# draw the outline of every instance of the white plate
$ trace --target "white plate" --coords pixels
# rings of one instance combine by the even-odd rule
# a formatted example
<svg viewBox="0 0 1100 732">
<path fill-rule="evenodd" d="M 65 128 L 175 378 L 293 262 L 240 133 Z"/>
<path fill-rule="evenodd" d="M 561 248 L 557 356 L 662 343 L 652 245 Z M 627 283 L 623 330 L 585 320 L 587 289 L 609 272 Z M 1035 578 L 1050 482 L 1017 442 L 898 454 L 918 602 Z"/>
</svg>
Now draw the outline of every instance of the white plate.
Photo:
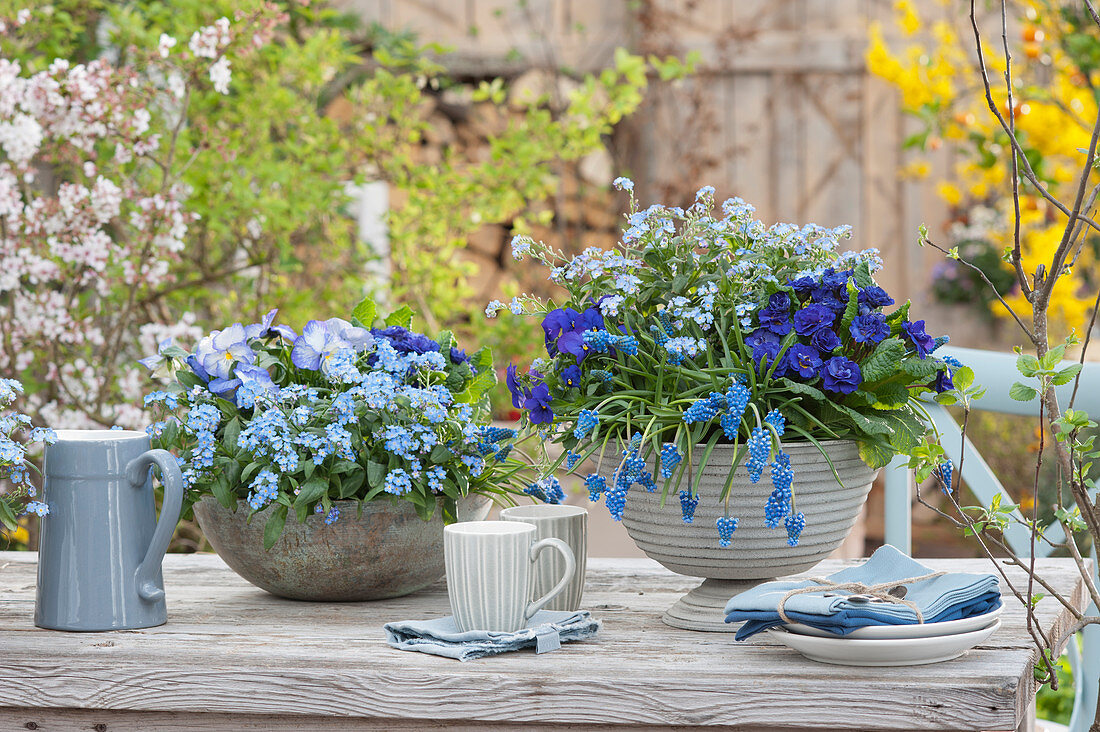
<svg viewBox="0 0 1100 732">
<path fill-rule="evenodd" d="M 918 638 L 959 634 L 985 628 L 1002 614 L 1003 605 L 985 614 L 956 620 L 933 623 L 898 625 L 868 626 L 854 631 L 848 635 L 842 636 L 800 623 L 789 623 L 783 627 L 795 634 L 835 639 L 872 640 Z"/>
<path fill-rule="evenodd" d="M 823 638 L 793 633 L 779 628 L 770 629 L 768 633 L 776 640 L 794 649 L 809 659 L 825 663 L 855 666 L 903 666 L 927 664 L 953 659 L 985 640 L 1001 626 L 999 618 L 987 627 L 965 633 L 923 638 L 866 640 L 843 638 Z"/>
</svg>

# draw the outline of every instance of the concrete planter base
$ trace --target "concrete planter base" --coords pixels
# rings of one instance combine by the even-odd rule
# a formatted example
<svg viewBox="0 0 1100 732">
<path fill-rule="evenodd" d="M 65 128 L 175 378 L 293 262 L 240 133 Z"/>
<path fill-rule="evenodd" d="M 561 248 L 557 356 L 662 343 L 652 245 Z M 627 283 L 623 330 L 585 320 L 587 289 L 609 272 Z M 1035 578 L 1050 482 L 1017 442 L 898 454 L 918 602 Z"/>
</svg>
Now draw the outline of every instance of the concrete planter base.
<svg viewBox="0 0 1100 732">
<path fill-rule="evenodd" d="M 725 514 L 725 504 L 719 500 L 733 457 L 733 446 L 716 445 L 696 491 L 700 498 L 692 524 L 683 522 L 678 497 L 679 487 L 670 490 L 665 506 L 660 506 L 661 492 L 649 493 L 637 485 L 630 489 L 621 521 L 633 540 L 647 555 L 676 573 L 707 578 L 705 582 L 675 604 L 662 619 L 671 626 L 693 630 L 734 631 L 737 626 L 724 623 L 722 609 L 730 597 L 763 581 L 808 570 L 829 556 L 844 540 L 858 516 L 877 473 L 859 458 L 855 441 L 827 441 L 821 443 L 842 481 L 839 485 L 827 461 L 811 443 L 785 443 L 794 471 L 795 507 L 806 515 L 806 525 L 798 547 L 788 547 L 785 528 L 766 528 L 762 511 L 773 488 L 767 470 L 759 483 L 752 485 L 742 464 L 735 475 L 727 514 L 740 520 L 729 548 L 719 547 L 715 521 Z M 610 484 L 616 465 L 604 464 L 604 472 Z"/>
</svg>

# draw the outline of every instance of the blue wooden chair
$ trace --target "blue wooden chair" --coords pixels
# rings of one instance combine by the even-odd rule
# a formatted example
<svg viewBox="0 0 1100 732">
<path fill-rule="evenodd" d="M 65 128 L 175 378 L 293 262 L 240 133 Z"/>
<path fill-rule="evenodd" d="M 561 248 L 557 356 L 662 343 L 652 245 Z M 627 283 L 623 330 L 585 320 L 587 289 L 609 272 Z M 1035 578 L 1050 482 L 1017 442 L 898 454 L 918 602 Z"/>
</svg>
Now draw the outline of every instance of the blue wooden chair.
<svg viewBox="0 0 1100 732">
<path fill-rule="evenodd" d="M 944 347 L 939 353 L 953 356 L 974 370 L 976 383 L 988 388 L 985 396 L 973 404 L 975 410 L 1038 417 L 1038 402 L 1018 402 L 1008 396 L 1011 383 L 1022 379 L 1017 370 L 1015 354 L 964 348 Z M 969 440 L 962 442 L 960 428 L 944 407 L 931 403 L 928 410 L 943 439 L 948 456 L 956 466 L 960 463 L 960 445 L 965 458 L 962 462 L 966 483 L 981 504 L 987 505 L 999 494 L 1005 502 L 1015 503 Z M 1097 702 L 1097 681 L 1100 677 L 1100 627 L 1090 626 L 1082 632 L 1083 652 L 1076 643 L 1069 643 L 1067 649 L 1075 680 L 1076 694 L 1070 732 L 1087 732 L 1092 721 Z M 906 467 L 906 460 L 898 458 L 888 466 L 885 473 L 885 541 L 906 553 L 911 553 L 911 502 L 912 474 Z M 1078 391 L 1075 407 L 1086 411 L 1096 420 L 1100 415 L 1100 363 L 1086 363 L 1081 376 L 1082 388 Z M 1031 550 L 1029 529 L 1014 523 L 1006 533 L 1007 542 L 1019 556 L 1028 556 Z M 1068 404 L 1073 387 L 1072 383 L 1058 388 L 1059 403 L 1064 406 Z M 1064 537 L 1060 527 L 1054 527 L 1046 534 L 1055 544 Z M 1036 552 L 1042 557 L 1050 553 L 1050 546 L 1036 545 Z M 1093 607 L 1087 612 L 1095 614 L 1097 608 Z M 1094 567 L 1097 558 L 1093 550 Z"/>
</svg>

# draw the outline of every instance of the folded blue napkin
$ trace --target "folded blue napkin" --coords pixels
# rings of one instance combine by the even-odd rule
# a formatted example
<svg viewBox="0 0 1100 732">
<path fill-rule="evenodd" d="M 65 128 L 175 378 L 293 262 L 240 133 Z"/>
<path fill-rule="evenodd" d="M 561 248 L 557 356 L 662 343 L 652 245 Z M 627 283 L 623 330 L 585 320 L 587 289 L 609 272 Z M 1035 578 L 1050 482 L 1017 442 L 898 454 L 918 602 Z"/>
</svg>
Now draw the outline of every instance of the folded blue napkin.
<svg viewBox="0 0 1100 732">
<path fill-rule="evenodd" d="M 787 616 L 796 621 L 839 635 L 846 635 L 859 628 L 874 625 L 914 624 L 919 621 L 912 607 L 899 603 L 850 601 L 851 590 L 823 590 L 790 596 L 784 607 Z M 940 622 L 982 615 L 1001 606 L 998 578 L 994 574 L 949 573 L 934 578 L 906 584 L 904 599 L 916 604 L 926 622 Z M 732 598 L 725 607 L 726 622 L 745 622 L 736 633 L 736 640 L 743 640 L 764 630 L 784 624 L 777 611 L 780 600 L 791 590 L 818 585 L 808 580 L 780 580 L 762 584 Z M 846 568 L 824 578 L 835 584 L 857 582 L 870 585 L 894 582 L 935 572 L 890 546 L 886 545 L 878 549 L 864 564 Z"/>
<path fill-rule="evenodd" d="M 540 653 L 558 649 L 562 642 L 587 639 L 595 635 L 601 626 L 600 621 L 593 619 L 588 611 L 553 611 L 541 610 L 528 621 L 528 626 L 516 632 L 474 631 L 461 632 L 451 616 L 425 621 L 404 621 L 385 624 L 384 628 L 390 645 L 401 650 L 416 651 L 453 658 L 463 661 L 531 647 Z"/>
</svg>

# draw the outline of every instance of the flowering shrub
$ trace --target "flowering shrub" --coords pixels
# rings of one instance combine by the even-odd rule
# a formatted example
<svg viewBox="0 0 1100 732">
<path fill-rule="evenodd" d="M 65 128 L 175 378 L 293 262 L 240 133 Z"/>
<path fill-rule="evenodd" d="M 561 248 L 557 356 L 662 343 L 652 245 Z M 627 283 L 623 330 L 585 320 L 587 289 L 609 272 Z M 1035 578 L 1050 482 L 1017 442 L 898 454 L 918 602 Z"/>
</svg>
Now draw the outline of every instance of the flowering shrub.
<svg viewBox="0 0 1100 732">
<path fill-rule="evenodd" d="M 0 480 L 9 483 L 11 488 L 3 491 L 0 483 L 0 526 L 13 531 L 17 528 L 18 514 L 23 511 L 41 516 L 48 514 L 48 506 L 40 501 L 26 501 L 36 496 L 36 490 L 29 478 L 26 446 L 15 439 L 18 432 L 29 429 L 29 442 L 51 443 L 57 438 L 51 429 L 38 427 L 30 428 L 31 418 L 17 412 L 0 413 Z M 9 408 L 23 391 L 22 385 L 14 380 L 0 379 L 0 408 Z"/>
<path fill-rule="evenodd" d="M 274 322 L 275 310 L 255 325 L 235 324 L 201 338 L 190 353 L 168 340 L 144 364 L 156 373 L 174 378 L 168 388 L 147 394 L 145 402 L 165 417 L 148 428 L 157 445 L 177 451 L 188 488 L 188 506 L 203 495 L 212 495 L 228 509 L 244 499 L 252 512 L 266 511 L 265 543 L 269 549 L 280 535 L 289 511 L 301 521 L 318 512 L 328 524 L 340 518 L 335 500 L 393 498 L 411 501 L 424 519 L 430 518 L 440 504 L 447 520 L 455 519 L 455 500 L 472 492 L 503 496 L 510 491 L 493 469 L 506 464 L 515 430 L 489 426 L 487 391 L 497 382 L 488 348 L 468 356 L 446 331 L 435 340 L 407 329 L 413 313 L 406 307 L 387 318 L 383 327 L 368 328 L 375 318 L 374 305 L 368 301 L 356 308 L 354 323 L 337 318 L 309 321 L 300 334 Z"/>
<path fill-rule="evenodd" d="M 957 255 L 982 269 L 1016 312 L 1031 308 L 1025 292 L 1015 285 L 1008 253 L 1014 248 L 1016 212 L 1010 192 L 1012 146 L 987 105 L 968 15 L 962 10 L 951 20 L 928 21 L 910 0 L 898 0 L 895 18 L 905 40 L 904 49 L 891 49 L 879 24 L 873 24 L 867 57 L 869 70 L 899 88 L 903 109 L 919 122 L 919 130 L 906 141 L 909 146 L 934 151 L 945 144 L 953 146 L 955 163 L 949 178 L 938 183 L 938 192 L 955 212 L 948 248 L 958 247 Z M 1010 4 L 1018 30 L 1005 41 L 1012 44 L 1012 103 L 1003 82 L 1004 60 L 994 52 L 1002 42 L 985 49 L 991 83 L 990 96 L 1003 117 L 1011 120 L 1028 165 L 1050 193 L 1062 200 L 1074 200 L 1083 151 L 1087 150 L 1097 111 L 1096 88 L 1100 42 L 1094 24 L 1082 4 L 1032 0 Z M 1086 328 L 1099 280 L 1100 239 L 1088 231 L 1063 278 L 1051 295 L 1051 320 L 1061 331 Z M 1023 183 L 1020 192 L 1021 271 L 1032 277 L 1039 267 L 1048 263 L 1061 241 L 1062 215 L 1031 186 Z M 968 290 L 966 269 L 952 257 L 936 275 L 943 290 L 954 290 L 957 284 Z M 975 288 L 968 300 L 1004 318 L 1010 315 L 985 288 Z M 1003 257 L 969 258 L 965 249 L 973 249 L 976 241 Z M 923 176 L 931 168 L 926 161 L 916 161 L 912 169 Z"/>
<path fill-rule="evenodd" d="M 11 58 L 0 59 L 0 245 L 0 373 L 25 375 L 28 409 L 39 422 L 75 427 L 145 424 L 141 409 L 133 405 L 141 396 L 141 373 L 129 363 L 137 356 L 131 349 L 143 340 L 151 344 L 168 335 L 193 333 L 193 316 L 163 325 L 165 299 L 181 286 L 175 270 L 195 219 L 186 202 L 191 190 L 182 176 L 204 143 L 186 133 L 190 103 L 207 95 L 222 97 L 229 92 L 232 59 L 245 58 L 264 42 L 273 10 L 263 9 L 232 26 L 227 17 L 195 30 L 181 41 L 163 34 L 156 48 L 129 49 L 130 65 L 113 64 L 101 57 L 83 64 L 57 59 L 33 74 Z M 3 26 L 5 47 L 35 37 L 40 19 L 28 9 Z"/>
<path fill-rule="evenodd" d="M 769 471 L 774 490 L 763 510 L 768 527 L 785 526 L 791 546 L 796 545 L 805 520 L 795 507 L 794 477 L 782 440 L 852 439 L 858 442 L 861 458 L 873 468 L 882 467 L 896 454 L 910 455 L 919 475 L 927 476 L 941 459 L 942 449 L 932 437 L 918 395 L 952 390 L 954 378 L 969 381 L 973 374 L 958 363 L 930 355 L 948 339 L 929 336 L 923 320 L 910 321 L 908 302 L 887 313 L 894 301 L 872 278 L 881 263 L 876 251 L 839 252 L 839 242 L 850 235 L 848 227 L 765 225 L 753 219 L 754 207 L 737 198 L 722 203 L 722 217 L 712 216 L 714 188 L 704 187 L 687 210 L 657 204 L 640 211 L 633 200 L 622 242 L 613 250 L 590 249 L 572 259 L 528 238 L 516 237 L 512 252 L 517 259 L 530 256 L 552 268 L 550 278 L 569 292 L 569 300 L 559 307 L 528 297 L 488 305 L 490 317 L 506 307 L 517 313 L 541 313 L 547 358 L 538 358 L 524 375 L 511 365 L 507 379 L 515 407 L 522 408 L 526 421 L 566 448 L 567 468 L 594 454 L 607 455 L 609 443 L 623 453 L 611 485 L 596 473 L 585 478 L 593 501 L 603 494 L 613 519 L 621 518 L 628 491 L 634 484 L 655 492 L 658 478 L 645 468 L 658 457 L 664 496 L 678 489 L 684 520 L 691 523 L 698 499 L 691 471 L 701 473 L 717 443 L 732 444 L 737 448 L 722 495 L 727 497 L 742 460 L 752 483 Z M 726 515 L 717 524 L 720 543 L 728 547 L 738 519 Z M 619 178 L 616 185 L 632 191 L 632 182 Z"/>
</svg>

